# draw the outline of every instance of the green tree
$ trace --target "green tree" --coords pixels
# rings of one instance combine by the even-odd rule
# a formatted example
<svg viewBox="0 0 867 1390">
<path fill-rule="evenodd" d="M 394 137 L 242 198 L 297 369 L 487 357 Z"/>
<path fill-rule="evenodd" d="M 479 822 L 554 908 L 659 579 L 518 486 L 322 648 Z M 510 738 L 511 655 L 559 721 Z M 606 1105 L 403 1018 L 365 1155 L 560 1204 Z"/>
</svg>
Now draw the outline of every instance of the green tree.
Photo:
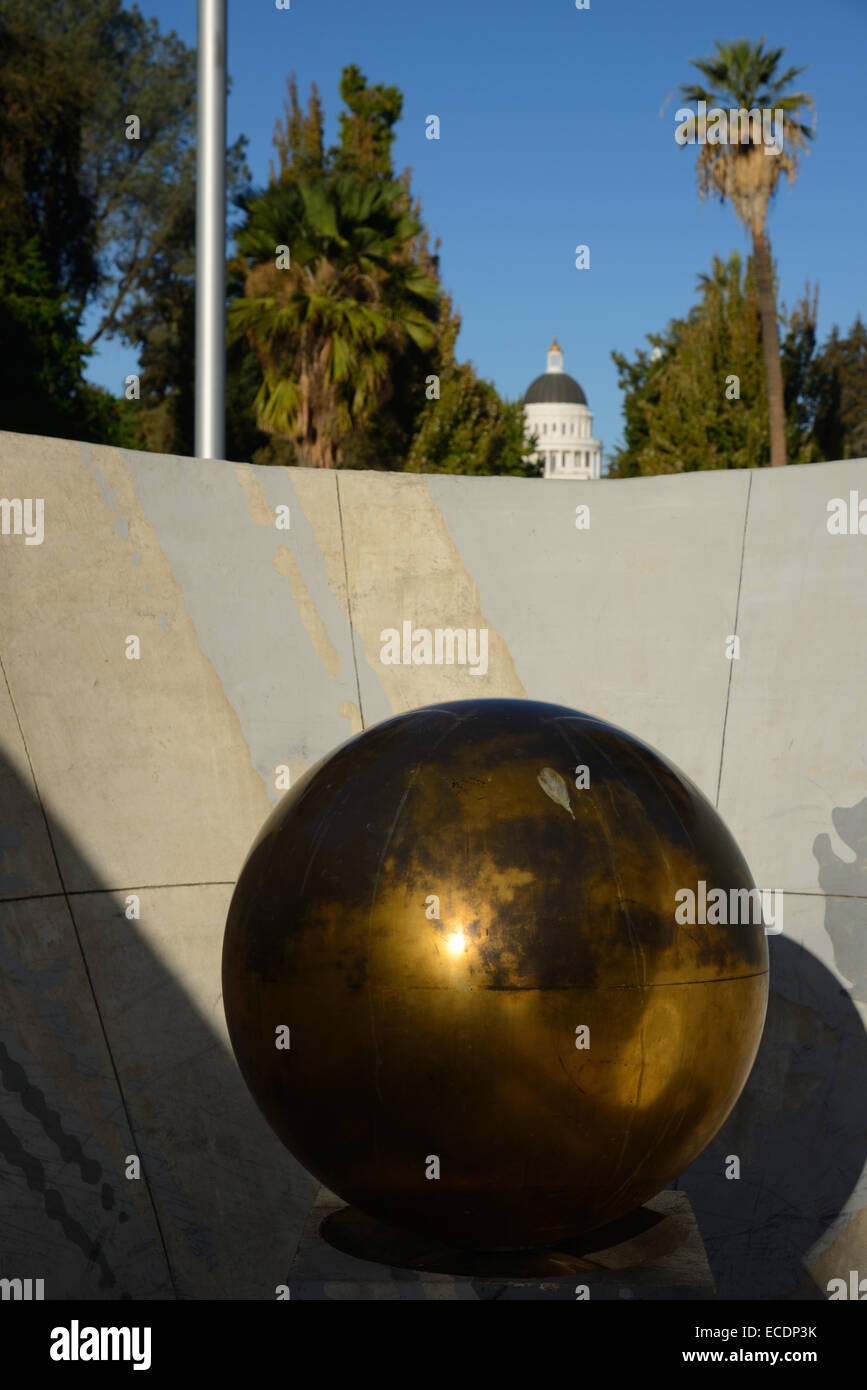
<svg viewBox="0 0 867 1390">
<path fill-rule="evenodd" d="M 0 198 L 0 240 L 20 246 L 34 233 L 39 236 L 41 260 L 87 348 L 116 335 L 140 350 L 143 367 L 141 404 L 121 403 L 122 417 L 140 416 L 145 441 L 163 448 L 192 448 L 187 422 L 192 420 L 193 358 L 190 335 L 194 300 L 192 265 L 195 186 L 196 57 L 173 33 L 161 34 L 155 19 L 145 19 L 134 5 L 125 10 L 119 0 L 94 0 L 83 8 L 76 0 L 4 0 L 0 49 L 0 142 L 4 191 Z M 247 185 L 243 137 L 228 151 L 227 186 L 234 202 Z M 130 115 L 139 119 L 138 139 L 130 122 Z"/>
<path fill-rule="evenodd" d="M 284 101 L 284 116 L 276 122 L 273 140 L 278 159 L 277 165 L 270 161 L 270 182 L 289 181 L 295 176 L 313 177 L 320 176 L 325 172 L 326 160 L 324 145 L 324 111 L 316 83 L 312 84 L 306 113 L 302 111 L 297 89 L 297 80 L 294 73 L 287 78 L 288 100 Z"/>
<path fill-rule="evenodd" d="M 24 433 L 40 433 L 94 442 L 108 441 L 134 448 L 138 435 L 125 403 L 85 381 L 83 372 L 88 352 L 77 335 L 75 313 L 65 292 L 58 289 L 44 261 L 39 236 L 35 235 L 18 247 L 8 240 L 0 252 L 0 424 L 4 429 Z"/>
<path fill-rule="evenodd" d="M 815 437 L 815 411 L 816 332 L 818 297 L 818 289 L 808 289 L 789 315 L 783 305 L 781 317 L 787 328 L 781 347 L 781 362 L 783 379 L 787 437 L 787 456 L 791 462 L 814 462 L 822 459 L 823 455 Z"/>
<path fill-rule="evenodd" d="M 633 362 L 617 351 L 612 353 L 624 397 L 624 444 L 613 453 L 608 474 L 616 476 L 762 466 L 770 463 L 761 320 L 756 282 L 751 258 L 744 265 L 738 252 L 725 261 L 714 257 L 710 274 L 698 276 L 700 298 L 683 319 L 672 319 L 664 333 L 647 335 L 652 348 L 639 350 Z M 805 462 L 811 458 L 810 410 L 800 415 L 800 401 L 810 390 L 810 367 L 816 317 L 806 300 L 789 319 L 785 345 L 792 416 L 789 427 L 792 461 Z"/>
<path fill-rule="evenodd" d="M 707 106 L 740 111 L 741 121 L 752 108 L 783 112 L 782 151 L 770 156 L 751 124 L 746 142 L 742 125 L 739 143 L 704 143 L 699 146 L 697 170 L 700 195 L 717 194 L 721 201 L 729 200 L 751 236 L 761 319 L 766 392 L 769 407 L 770 457 L 773 466 L 786 464 L 786 436 L 784 391 L 770 242 L 767 230 L 767 209 L 783 173 L 791 183 L 797 174 L 799 153 L 805 149 L 814 132 L 799 120 L 800 107 L 813 108 L 808 93 L 784 91 L 805 68 L 790 68 L 780 74 L 777 69 L 785 49 L 764 50 L 764 37 L 756 44 L 744 39 L 728 43 L 715 42 L 716 55 L 691 62 L 711 85 L 688 84 L 681 88 L 685 101 L 706 101 Z"/>
<path fill-rule="evenodd" d="M 826 460 L 867 457 L 867 329 L 858 315 L 847 336 L 842 337 L 835 325 L 815 361 L 812 386 L 814 405 L 813 425 L 818 453 Z"/>
<path fill-rule="evenodd" d="M 270 443 L 253 451 L 247 428 L 249 454 L 265 462 L 295 445 L 296 461 L 339 464 L 341 468 L 416 469 L 481 472 L 534 472 L 537 466 L 525 463 L 522 407 L 501 400 L 492 384 L 481 380 L 470 363 L 458 364 L 454 354 L 461 321 L 440 281 L 438 242 L 431 247 L 407 169 L 396 178 L 390 161 L 395 127 L 403 106 L 397 87 L 370 84 L 355 65 L 344 68 L 340 88 L 345 108 L 340 116 L 338 145 L 324 149 L 324 111 L 315 85 L 304 110 L 293 75 L 288 80 L 288 99 L 273 138 L 277 155 L 267 190 L 247 203 L 247 221 L 237 240 L 241 254 L 231 267 L 244 291 L 230 311 L 233 352 L 240 353 L 246 382 L 255 378 L 241 333 L 256 347 L 260 384 L 256 395 L 259 424 L 272 431 Z M 388 223 L 367 276 L 358 276 L 354 249 L 369 233 L 345 223 L 336 238 L 320 216 L 339 189 L 378 190 L 377 215 Z M 291 269 L 275 269 L 275 246 L 290 246 Z M 439 378 L 441 399 L 429 399 L 433 377 Z"/>
<path fill-rule="evenodd" d="M 404 264 L 403 274 L 432 280 L 438 287 L 434 343 L 423 347 L 406 336 L 393 335 L 379 345 L 384 360 L 377 405 L 364 424 L 339 437 L 338 448 L 341 468 L 402 469 L 424 407 L 427 378 L 432 374 L 442 375 L 454 365 L 454 346 L 460 323 L 440 282 L 437 246 L 431 250 L 420 207 L 411 192 L 411 171 L 394 174 L 391 159 L 393 129 L 402 109 L 402 95 L 396 87 L 368 83 L 360 69 L 353 64 L 343 70 L 340 89 L 345 108 L 338 119 L 339 142 L 326 151 L 324 144 L 324 111 L 315 83 L 304 111 L 293 74 L 288 80 L 288 99 L 284 104 L 284 118 L 277 122 L 274 138 L 277 162 L 271 164 L 271 182 L 325 181 L 341 173 L 353 175 L 366 183 L 401 185 L 394 202 L 418 225 L 418 232 L 394 248 L 394 262 Z M 263 458 L 271 446 L 257 448 L 257 457 Z"/>
<path fill-rule="evenodd" d="M 123 317 L 123 337 L 139 346 L 140 400 L 139 424 L 140 446 L 159 453 L 194 454 L 195 340 L 195 207 L 192 197 L 178 205 L 171 226 L 167 228 L 159 246 L 143 270 L 138 291 Z"/>
<path fill-rule="evenodd" d="M 411 444 L 406 471 L 423 473 L 500 474 L 540 476 L 542 464 L 528 457 L 538 441 L 526 439 L 523 407 L 520 401 L 512 403 L 502 400 L 493 384 L 478 377 L 472 365 L 466 363 L 455 366 L 442 383 L 440 398 L 427 401 L 419 428 Z"/>
<path fill-rule="evenodd" d="M 293 439 L 302 464 L 333 468 L 340 460 L 340 440 L 352 431 L 363 429 L 386 390 L 387 346 L 402 348 L 410 341 L 423 350 L 434 345 L 438 290 L 433 278 L 419 273 L 411 260 L 400 254 L 405 244 L 417 236 L 421 227 L 403 208 L 399 183 L 363 182 L 353 174 L 330 175 L 319 182 L 300 179 L 272 184 L 248 205 L 247 222 L 238 234 L 238 248 L 249 265 L 243 297 L 229 307 L 230 336 L 245 334 L 258 356 L 264 380 L 254 403 L 261 429 Z M 288 265 L 276 265 L 275 247 L 287 246 Z"/>
<path fill-rule="evenodd" d="M 55 288 L 69 297 L 67 308 L 72 310 L 76 298 L 89 293 L 98 281 L 95 206 L 83 173 L 84 129 L 87 117 L 87 100 L 81 73 L 72 68 L 61 37 L 13 23 L 8 5 L 0 20 L 0 241 L 23 248 L 36 237 L 42 287 L 45 274 Z"/>
<path fill-rule="evenodd" d="M 339 91 L 345 107 L 339 118 L 339 144 L 330 151 L 334 173 L 361 173 L 390 180 L 393 176 L 391 157 L 395 125 L 402 113 L 403 96 L 397 87 L 380 84 L 369 86 L 360 68 L 353 64 L 343 69 Z"/>
<path fill-rule="evenodd" d="M 92 440 L 104 429 L 109 439 L 130 438 L 104 394 L 86 385 L 83 374 L 88 354 L 78 337 L 75 300 L 94 286 L 97 280 L 93 204 L 82 183 L 82 133 L 86 107 L 78 74 L 70 73 L 63 44 L 55 37 L 12 26 L 6 12 L 0 18 L 0 369 L 0 428 L 23 432 L 41 431 Z"/>
<path fill-rule="evenodd" d="M 294 73 L 287 78 L 288 100 L 284 101 L 284 115 L 276 123 L 273 141 L 278 159 L 270 164 L 270 182 L 289 181 L 297 177 L 309 178 L 326 172 L 354 174 L 390 182 L 395 178 L 391 157 L 395 126 L 402 113 L 403 97 L 398 87 L 368 83 L 361 69 L 354 63 L 343 68 L 339 88 L 344 107 L 338 118 L 339 141 L 326 152 L 324 144 L 324 111 L 316 83 L 312 84 L 306 112 L 302 109 Z"/>
</svg>

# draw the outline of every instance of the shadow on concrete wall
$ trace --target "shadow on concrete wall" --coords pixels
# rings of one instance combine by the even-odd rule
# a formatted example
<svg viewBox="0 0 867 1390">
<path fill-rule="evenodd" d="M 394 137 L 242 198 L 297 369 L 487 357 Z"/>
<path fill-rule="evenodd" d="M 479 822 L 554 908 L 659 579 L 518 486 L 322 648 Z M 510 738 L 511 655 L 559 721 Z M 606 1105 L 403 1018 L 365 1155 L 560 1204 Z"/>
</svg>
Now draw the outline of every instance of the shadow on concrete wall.
<svg viewBox="0 0 867 1390">
<path fill-rule="evenodd" d="M 281 1147 L 250 1098 L 226 1045 L 151 948 L 143 932 L 123 915 L 123 893 L 96 894 L 102 912 L 94 914 L 94 893 L 35 898 L 15 864 L 23 827 L 42 823 L 43 811 L 8 763 L 0 758 L 0 881 L 14 897 L 0 906 L 0 1276 L 46 1279 L 46 1298 L 273 1298 L 275 1285 L 284 1281 L 316 1184 Z M 763 1041 L 747 1087 L 721 1133 L 679 1181 L 692 1199 L 721 1298 L 824 1297 L 802 1267 L 805 1254 L 840 1211 L 863 1169 L 867 1147 L 867 1034 L 846 990 L 809 952 L 782 937 L 771 937 L 771 1001 Z M 95 877 L 73 837 L 52 822 L 53 843 L 60 862 Z M 845 943 L 865 904 L 851 902 L 851 920 L 834 904 L 835 939 Z M 125 932 L 122 969 L 110 964 L 102 946 L 114 930 Z M 143 1177 L 135 1191 L 123 1173 L 127 1153 L 142 1157 Z M 725 1179 L 726 1156 L 741 1159 L 741 1179 Z M 841 824 L 855 839 L 864 815 Z"/>
<path fill-rule="evenodd" d="M 806 1254 L 840 1212 L 862 1173 L 867 1153 L 867 1033 L 847 991 L 813 954 L 782 936 L 769 938 L 771 991 L 765 1031 L 751 1076 L 732 1114 L 715 1139 L 679 1180 L 693 1202 L 720 1297 L 754 1299 L 790 1297 L 826 1298 L 804 1268 Z M 738 1155 L 742 1171 L 739 1180 L 725 1179 L 727 1156 Z M 863 903 L 851 903 L 853 916 L 863 912 Z"/>
<path fill-rule="evenodd" d="M 0 1277 L 44 1278 L 46 1299 L 273 1298 L 275 1285 L 285 1280 L 300 1230 L 317 1185 L 278 1143 L 246 1089 L 230 1050 L 151 948 L 138 922 L 124 918 L 124 890 L 34 897 L 17 853 L 44 818 L 41 807 L 7 761 L 0 756 L 0 883 L 7 898 L 0 902 Z M 58 862 L 96 882 L 100 880 L 74 840 L 52 817 L 51 835 Z M 126 1157 L 134 1153 L 142 1159 L 141 1181 L 126 1179 Z M 114 932 L 124 932 L 123 949 L 110 955 L 103 945 Z M 216 950 L 221 944 L 222 921 L 215 932 Z"/>
</svg>

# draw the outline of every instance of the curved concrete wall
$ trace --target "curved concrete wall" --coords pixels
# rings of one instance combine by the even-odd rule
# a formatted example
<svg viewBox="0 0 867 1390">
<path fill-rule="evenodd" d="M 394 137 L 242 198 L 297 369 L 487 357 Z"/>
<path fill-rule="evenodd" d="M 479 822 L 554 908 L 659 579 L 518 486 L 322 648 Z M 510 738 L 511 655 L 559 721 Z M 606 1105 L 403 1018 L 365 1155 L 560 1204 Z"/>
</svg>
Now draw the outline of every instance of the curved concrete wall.
<svg viewBox="0 0 867 1390">
<path fill-rule="evenodd" d="M 722 1297 L 823 1296 L 828 1278 L 867 1271 L 864 1066 L 867 1061 L 867 535 L 828 532 L 829 502 L 867 496 L 867 462 L 586 483 L 275 469 L 174 458 L 5 433 L 0 445 L 0 733 L 0 1277 L 45 1278 L 47 1298 L 186 1297 L 271 1298 L 286 1274 L 316 1184 L 276 1142 L 246 1093 L 228 1049 L 220 995 L 221 935 L 234 880 L 260 824 L 278 797 L 277 768 L 296 775 L 352 733 L 411 706 L 464 697 L 527 696 L 590 711 L 630 730 L 680 765 L 720 808 L 762 887 L 785 890 L 784 933 L 770 937 L 772 994 L 765 1040 L 749 1086 L 718 1139 L 680 1180 L 692 1199 Z M 487 666 L 382 664 L 383 631 L 413 627 L 488 630 Z M 722 1178 L 727 1153 L 741 1156 L 741 1180 Z M 142 1178 L 127 1178 L 127 1156 L 141 1156 Z"/>
</svg>

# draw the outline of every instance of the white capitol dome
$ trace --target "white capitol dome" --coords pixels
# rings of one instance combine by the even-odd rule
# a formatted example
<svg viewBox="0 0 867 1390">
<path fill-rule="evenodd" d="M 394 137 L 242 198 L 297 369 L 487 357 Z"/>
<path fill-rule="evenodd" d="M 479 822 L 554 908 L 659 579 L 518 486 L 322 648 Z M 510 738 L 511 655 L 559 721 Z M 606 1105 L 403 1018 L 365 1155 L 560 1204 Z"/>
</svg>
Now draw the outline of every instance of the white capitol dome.
<svg viewBox="0 0 867 1390">
<path fill-rule="evenodd" d="M 588 407 L 584 392 L 576 380 L 564 372 L 562 351 L 555 337 L 547 356 L 547 371 L 533 381 L 525 395 L 523 403 L 528 438 L 534 433 L 538 435 L 537 453 L 533 456 L 544 463 L 543 476 L 547 478 L 596 479 L 601 475 L 602 446 L 600 441 L 593 437 L 593 416 Z"/>
</svg>

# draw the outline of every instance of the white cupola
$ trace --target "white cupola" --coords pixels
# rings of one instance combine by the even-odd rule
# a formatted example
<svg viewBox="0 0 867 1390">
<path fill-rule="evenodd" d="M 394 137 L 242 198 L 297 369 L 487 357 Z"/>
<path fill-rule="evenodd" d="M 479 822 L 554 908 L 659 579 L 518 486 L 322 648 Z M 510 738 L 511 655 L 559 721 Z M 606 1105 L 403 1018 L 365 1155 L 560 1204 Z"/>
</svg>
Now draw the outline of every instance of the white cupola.
<svg viewBox="0 0 867 1390">
<path fill-rule="evenodd" d="M 526 392 L 523 403 L 528 438 L 537 435 L 536 451 L 533 456 L 544 463 L 544 478 L 593 480 L 601 476 L 602 445 L 593 435 L 593 416 L 589 409 L 584 392 L 578 382 L 564 371 L 562 350 L 555 336 L 548 351 L 546 372 L 535 379 Z"/>
</svg>

